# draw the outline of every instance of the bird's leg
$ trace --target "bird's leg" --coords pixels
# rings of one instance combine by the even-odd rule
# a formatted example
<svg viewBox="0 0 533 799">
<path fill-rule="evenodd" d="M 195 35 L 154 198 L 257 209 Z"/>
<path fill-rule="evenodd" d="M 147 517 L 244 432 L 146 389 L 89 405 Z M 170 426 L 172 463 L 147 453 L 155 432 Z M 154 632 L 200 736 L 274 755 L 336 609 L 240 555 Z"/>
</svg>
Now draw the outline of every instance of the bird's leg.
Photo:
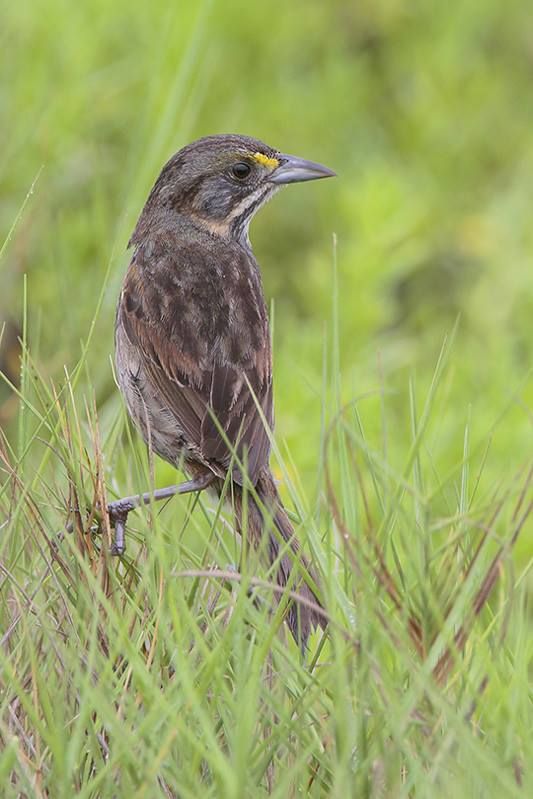
<svg viewBox="0 0 533 799">
<path fill-rule="evenodd" d="M 141 494 L 127 497 L 109 503 L 107 510 L 110 520 L 115 529 L 114 539 L 111 549 L 111 555 L 122 555 L 125 550 L 125 530 L 128 514 L 133 510 L 141 505 L 148 504 L 153 501 L 165 500 L 177 494 L 184 494 L 204 490 L 215 480 L 215 475 L 209 472 L 188 481 Z"/>
</svg>

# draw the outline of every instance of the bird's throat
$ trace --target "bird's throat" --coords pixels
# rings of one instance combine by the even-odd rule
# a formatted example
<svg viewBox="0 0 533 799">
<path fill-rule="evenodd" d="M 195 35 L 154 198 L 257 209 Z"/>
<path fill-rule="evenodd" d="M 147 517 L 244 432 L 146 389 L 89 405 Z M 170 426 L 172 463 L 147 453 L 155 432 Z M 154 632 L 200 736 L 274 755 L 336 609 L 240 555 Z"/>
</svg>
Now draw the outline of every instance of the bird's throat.
<svg viewBox="0 0 533 799">
<path fill-rule="evenodd" d="M 255 214 L 277 191 L 277 187 L 270 185 L 263 185 L 254 192 L 241 199 L 224 218 L 213 217 L 195 212 L 191 214 L 194 221 L 213 236 L 228 240 L 238 241 L 249 247 L 248 229 L 251 221 Z"/>
</svg>

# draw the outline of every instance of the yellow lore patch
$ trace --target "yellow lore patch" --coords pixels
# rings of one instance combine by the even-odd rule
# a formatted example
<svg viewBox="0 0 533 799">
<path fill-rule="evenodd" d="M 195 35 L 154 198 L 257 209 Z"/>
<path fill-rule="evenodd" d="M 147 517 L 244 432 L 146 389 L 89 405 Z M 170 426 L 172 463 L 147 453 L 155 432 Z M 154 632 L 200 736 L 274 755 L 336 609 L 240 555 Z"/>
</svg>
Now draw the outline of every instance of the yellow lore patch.
<svg viewBox="0 0 533 799">
<path fill-rule="evenodd" d="M 269 157 L 259 152 L 258 152 L 253 155 L 254 159 L 263 166 L 271 168 L 275 168 L 280 165 L 278 159 Z"/>
</svg>

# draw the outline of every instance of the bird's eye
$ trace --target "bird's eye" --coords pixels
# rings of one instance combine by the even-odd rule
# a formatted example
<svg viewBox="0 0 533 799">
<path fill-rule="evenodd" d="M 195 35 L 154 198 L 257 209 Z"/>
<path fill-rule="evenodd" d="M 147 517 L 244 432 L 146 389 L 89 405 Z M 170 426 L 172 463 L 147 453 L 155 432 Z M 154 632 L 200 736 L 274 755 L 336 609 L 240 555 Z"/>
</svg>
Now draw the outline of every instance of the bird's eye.
<svg viewBox="0 0 533 799">
<path fill-rule="evenodd" d="M 251 167 L 248 163 L 244 162 L 238 162 L 232 166 L 231 170 L 232 176 L 239 180 L 245 180 L 249 175 L 251 171 Z"/>
</svg>

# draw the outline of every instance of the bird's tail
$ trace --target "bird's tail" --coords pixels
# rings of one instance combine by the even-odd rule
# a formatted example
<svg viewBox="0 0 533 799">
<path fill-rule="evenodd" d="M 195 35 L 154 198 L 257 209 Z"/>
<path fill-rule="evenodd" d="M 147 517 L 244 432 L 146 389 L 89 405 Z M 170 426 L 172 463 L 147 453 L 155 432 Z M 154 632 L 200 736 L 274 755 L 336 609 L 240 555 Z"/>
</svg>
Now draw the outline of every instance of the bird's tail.
<svg viewBox="0 0 533 799">
<path fill-rule="evenodd" d="M 263 545 L 265 530 L 269 530 L 266 548 L 270 565 L 276 564 L 276 580 L 279 587 L 284 588 L 289 584 L 289 590 L 298 595 L 299 599 L 294 597 L 287 603 L 286 620 L 291 633 L 298 644 L 305 649 L 310 632 L 319 625 L 323 628 L 326 626 L 326 616 L 322 609 L 322 604 L 306 580 L 310 580 L 317 586 L 317 578 L 308 561 L 302 553 L 293 528 L 279 496 L 273 476 L 268 468 L 260 473 L 255 488 L 261 507 L 249 493 L 246 511 L 248 540 L 256 547 Z M 242 488 L 234 483 L 233 496 L 237 525 L 241 533 L 243 525 Z M 283 601 L 283 594 L 276 593 L 277 601 Z"/>
</svg>

